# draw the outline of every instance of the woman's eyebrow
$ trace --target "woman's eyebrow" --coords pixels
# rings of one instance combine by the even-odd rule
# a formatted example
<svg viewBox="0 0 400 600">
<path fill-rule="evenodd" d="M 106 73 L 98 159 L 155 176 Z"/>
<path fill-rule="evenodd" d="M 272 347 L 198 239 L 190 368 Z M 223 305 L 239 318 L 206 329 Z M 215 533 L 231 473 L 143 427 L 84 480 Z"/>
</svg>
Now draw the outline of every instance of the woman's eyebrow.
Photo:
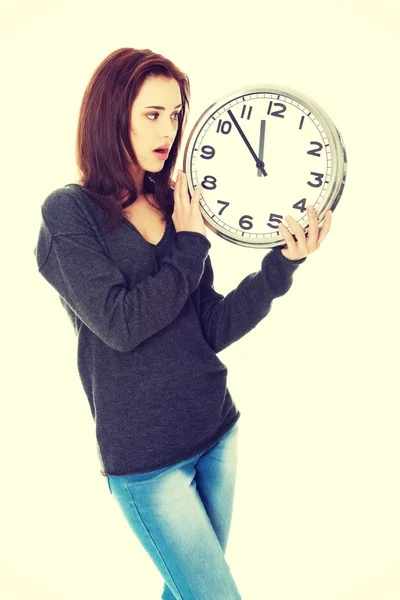
<svg viewBox="0 0 400 600">
<path fill-rule="evenodd" d="M 152 108 L 160 110 L 165 110 L 165 107 L 159 106 L 148 106 L 143 108 Z M 182 104 L 180 104 L 175 107 L 176 108 L 178 108 L 182 106 Z"/>
</svg>

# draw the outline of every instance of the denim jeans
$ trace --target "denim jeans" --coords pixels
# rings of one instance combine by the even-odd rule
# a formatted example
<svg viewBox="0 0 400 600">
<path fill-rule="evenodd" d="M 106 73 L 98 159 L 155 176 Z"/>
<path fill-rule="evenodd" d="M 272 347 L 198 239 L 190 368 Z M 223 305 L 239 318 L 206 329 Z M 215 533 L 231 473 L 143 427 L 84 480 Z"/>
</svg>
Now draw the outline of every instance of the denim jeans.
<svg viewBox="0 0 400 600">
<path fill-rule="evenodd" d="M 232 516 L 237 464 L 237 448 L 238 422 L 217 444 L 206 451 L 174 465 L 146 473 L 116 476 L 107 475 L 110 492 L 116 500 L 135 535 L 151 558 L 164 580 L 162 600 L 236 600 L 241 598 L 224 555 L 227 545 Z"/>
</svg>

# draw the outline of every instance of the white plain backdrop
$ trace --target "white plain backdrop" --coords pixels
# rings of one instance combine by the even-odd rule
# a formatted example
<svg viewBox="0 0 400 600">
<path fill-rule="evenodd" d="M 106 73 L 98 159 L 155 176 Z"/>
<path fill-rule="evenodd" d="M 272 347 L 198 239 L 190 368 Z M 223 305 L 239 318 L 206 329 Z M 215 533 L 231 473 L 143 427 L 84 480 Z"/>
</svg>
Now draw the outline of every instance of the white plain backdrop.
<svg viewBox="0 0 400 600">
<path fill-rule="evenodd" d="M 184 145 L 199 115 L 217 98 L 242 85 L 261 82 L 288 85 L 310 96 L 324 108 L 342 133 L 348 154 L 348 175 L 343 197 L 333 215 L 331 231 L 322 245 L 295 273 L 292 287 L 286 295 L 274 301 L 270 314 L 249 334 L 218 355 L 228 368 L 228 387 L 242 415 L 239 424 L 239 462 L 235 506 L 227 559 L 244 600 L 396 600 L 400 599 L 399 368 L 399 256 L 398 225 L 400 8 L 397 0 L 313 0 L 274 2 L 132 2 L 116 0 L 112 3 L 44 1 L 1 4 L 2 232 L 2 304 L 1 497 L 0 596 L 7 600 L 104 600 L 120 598 L 147 600 L 161 598 L 163 580 L 134 536 L 99 471 L 93 422 L 76 367 L 76 336 L 54 289 L 39 275 L 33 253 L 40 226 L 40 205 L 52 190 L 77 180 L 74 149 L 78 112 L 84 89 L 94 69 L 111 52 L 121 47 L 148 48 L 174 61 L 190 78 L 192 92 L 190 116 L 177 168 L 182 167 Z M 265 251 L 243 248 L 219 239 L 207 229 L 217 291 L 226 294 L 248 274 L 259 270 Z"/>
</svg>

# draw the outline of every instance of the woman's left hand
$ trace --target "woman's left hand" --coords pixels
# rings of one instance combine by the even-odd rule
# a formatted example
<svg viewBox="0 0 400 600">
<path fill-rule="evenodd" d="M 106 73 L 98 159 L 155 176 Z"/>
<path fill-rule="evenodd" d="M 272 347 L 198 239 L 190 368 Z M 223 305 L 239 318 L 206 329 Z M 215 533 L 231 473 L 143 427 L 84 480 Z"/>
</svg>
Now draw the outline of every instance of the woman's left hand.
<svg viewBox="0 0 400 600">
<path fill-rule="evenodd" d="M 312 253 L 319 248 L 322 242 L 329 232 L 332 219 L 332 210 L 328 210 L 325 215 L 323 226 L 319 228 L 316 214 L 314 208 L 309 206 L 308 210 L 309 228 L 307 238 L 303 229 L 291 215 L 284 217 L 294 232 L 298 241 L 296 243 L 293 236 L 285 226 L 280 222 L 279 229 L 285 239 L 287 246 L 281 249 L 282 254 L 287 258 L 291 260 L 298 260 Z"/>
</svg>

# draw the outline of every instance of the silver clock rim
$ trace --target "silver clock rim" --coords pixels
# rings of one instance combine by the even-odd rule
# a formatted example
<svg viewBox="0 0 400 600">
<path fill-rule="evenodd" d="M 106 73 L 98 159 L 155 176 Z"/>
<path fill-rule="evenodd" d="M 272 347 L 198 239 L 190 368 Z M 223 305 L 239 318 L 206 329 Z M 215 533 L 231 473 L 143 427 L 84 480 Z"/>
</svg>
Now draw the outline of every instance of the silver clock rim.
<svg viewBox="0 0 400 600">
<path fill-rule="evenodd" d="M 347 172 L 347 156 L 343 137 L 325 110 L 314 100 L 307 95 L 286 85 L 268 84 L 262 83 L 260 84 L 250 84 L 239 87 L 221 96 L 207 108 L 203 112 L 193 126 L 185 146 L 183 161 L 183 168 L 187 176 L 189 192 L 192 197 L 194 190 L 191 163 L 193 156 L 193 150 L 204 125 L 212 114 L 233 100 L 235 96 L 239 97 L 251 94 L 267 93 L 286 96 L 305 107 L 318 119 L 329 141 L 331 149 L 331 172 L 330 179 L 324 200 L 316 210 L 318 223 L 320 224 L 328 210 L 335 210 L 343 193 Z M 215 234 L 232 243 L 246 247 L 266 249 L 287 244 L 282 233 L 273 240 L 258 242 L 254 240 L 243 240 L 231 235 L 225 230 L 218 229 L 217 225 L 211 218 L 203 207 L 204 200 L 201 195 L 200 202 L 200 208 L 206 224 Z M 302 228 L 307 231 L 308 225 Z"/>
</svg>

